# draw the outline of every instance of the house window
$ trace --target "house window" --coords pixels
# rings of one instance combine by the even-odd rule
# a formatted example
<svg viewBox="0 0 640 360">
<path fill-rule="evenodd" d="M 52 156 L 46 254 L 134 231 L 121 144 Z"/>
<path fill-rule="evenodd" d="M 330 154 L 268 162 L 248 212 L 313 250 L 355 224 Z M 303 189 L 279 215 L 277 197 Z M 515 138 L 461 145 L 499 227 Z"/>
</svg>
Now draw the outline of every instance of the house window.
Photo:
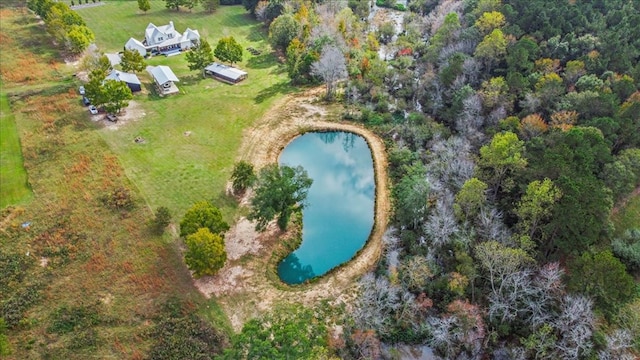
<svg viewBox="0 0 640 360">
<path fill-rule="evenodd" d="M 163 37 L 158 37 L 158 41 L 162 41 L 163 39 Z"/>
</svg>

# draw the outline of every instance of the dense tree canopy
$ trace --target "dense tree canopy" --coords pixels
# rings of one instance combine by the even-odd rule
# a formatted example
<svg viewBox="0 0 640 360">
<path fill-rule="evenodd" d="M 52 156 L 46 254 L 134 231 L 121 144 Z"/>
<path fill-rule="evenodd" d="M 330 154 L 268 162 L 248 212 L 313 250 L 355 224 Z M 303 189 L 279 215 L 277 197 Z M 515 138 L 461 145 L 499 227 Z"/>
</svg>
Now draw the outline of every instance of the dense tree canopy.
<svg viewBox="0 0 640 360">
<path fill-rule="evenodd" d="M 260 171 L 254 195 L 251 201 L 252 208 L 248 218 L 257 221 L 256 226 L 256 230 L 264 230 L 269 222 L 275 218 L 280 229 L 284 231 L 287 227 L 292 212 L 301 210 L 304 206 L 308 190 L 312 183 L 305 170 L 301 167 L 278 166 L 277 164 L 267 166 Z"/>
<path fill-rule="evenodd" d="M 185 214 L 180 224 L 180 236 L 187 236 L 194 233 L 200 229 L 205 228 L 209 229 L 211 233 L 221 235 L 229 229 L 229 225 L 225 222 L 219 209 L 211 203 L 207 201 L 201 201 L 194 204 Z"/>
<path fill-rule="evenodd" d="M 208 228 L 199 228 L 196 232 L 186 236 L 185 242 L 187 249 L 185 253 L 185 262 L 196 278 L 206 275 L 214 275 L 223 267 L 227 257 L 225 249 L 224 240 L 221 235 L 212 233 Z"/>
<path fill-rule="evenodd" d="M 215 57 L 224 62 L 230 62 L 233 66 L 233 63 L 242 61 L 242 52 L 243 54 L 242 46 L 236 42 L 232 35 L 219 40 L 214 51 Z"/>
</svg>

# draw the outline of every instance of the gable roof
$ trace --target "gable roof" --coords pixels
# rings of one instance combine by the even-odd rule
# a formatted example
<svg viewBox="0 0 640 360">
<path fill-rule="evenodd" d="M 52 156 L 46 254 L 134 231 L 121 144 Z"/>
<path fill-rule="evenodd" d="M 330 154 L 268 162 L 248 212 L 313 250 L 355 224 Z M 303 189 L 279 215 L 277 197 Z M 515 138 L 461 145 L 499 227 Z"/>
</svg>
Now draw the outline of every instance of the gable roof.
<svg viewBox="0 0 640 360">
<path fill-rule="evenodd" d="M 206 71 L 212 72 L 223 76 L 230 79 L 237 80 L 247 75 L 247 73 L 239 69 L 225 65 L 217 63 L 212 63 L 205 68 Z"/>
<path fill-rule="evenodd" d="M 120 81 L 131 84 L 136 84 L 141 85 L 141 83 L 137 76 L 135 74 L 119 71 L 114 69 L 106 78 L 106 79 L 110 79 Z"/>
<path fill-rule="evenodd" d="M 121 63 L 121 57 L 119 54 L 109 53 L 105 53 L 105 55 L 108 59 L 112 67 L 117 65 Z"/>
<path fill-rule="evenodd" d="M 166 43 L 167 41 L 171 41 L 172 43 L 176 43 L 178 39 L 182 37 L 182 34 L 175 30 L 174 24 L 172 20 L 167 25 L 157 26 L 150 22 L 145 31 L 145 38 L 149 46 L 157 45 Z M 163 40 L 157 43 L 155 41 L 157 35 L 163 35 Z"/>
<path fill-rule="evenodd" d="M 159 65 L 157 66 L 147 66 L 147 70 L 155 80 L 158 84 L 163 84 L 169 81 L 178 82 L 179 80 L 173 72 L 168 66 Z"/>
<path fill-rule="evenodd" d="M 187 28 L 183 34 L 182 38 L 184 39 L 182 40 L 198 40 L 200 39 L 200 35 L 198 31 L 197 30 L 193 30 L 189 28 Z"/>
<path fill-rule="evenodd" d="M 146 48 L 144 44 L 143 43 L 134 38 L 130 38 L 125 45 L 126 48 L 132 47 L 136 47 L 145 49 Z"/>
</svg>

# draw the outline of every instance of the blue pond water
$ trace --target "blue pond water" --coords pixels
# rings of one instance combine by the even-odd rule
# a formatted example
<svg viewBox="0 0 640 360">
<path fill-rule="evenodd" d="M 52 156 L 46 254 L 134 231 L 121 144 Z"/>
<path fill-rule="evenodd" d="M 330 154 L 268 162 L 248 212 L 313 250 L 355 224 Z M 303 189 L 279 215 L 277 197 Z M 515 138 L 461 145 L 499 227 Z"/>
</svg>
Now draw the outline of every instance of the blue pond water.
<svg viewBox="0 0 640 360">
<path fill-rule="evenodd" d="M 307 205 L 303 210 L 303 237 L 301 246 L 282 261 L 278 268 L 278 274 L 285 283 L 297 284 L 314 277 L 323 275 L 333 268 L 350 260 L 365 244 L 371 232 L 374 220 L 375 186 L 373 164 L 371 152 L 365 140 L 361 136 L 345 132 L 311 132 L 294 139 L 282 152 L 280 159 L 281 165 L 302 166 L 314 181 L 308 193 Z"/>
</svg>

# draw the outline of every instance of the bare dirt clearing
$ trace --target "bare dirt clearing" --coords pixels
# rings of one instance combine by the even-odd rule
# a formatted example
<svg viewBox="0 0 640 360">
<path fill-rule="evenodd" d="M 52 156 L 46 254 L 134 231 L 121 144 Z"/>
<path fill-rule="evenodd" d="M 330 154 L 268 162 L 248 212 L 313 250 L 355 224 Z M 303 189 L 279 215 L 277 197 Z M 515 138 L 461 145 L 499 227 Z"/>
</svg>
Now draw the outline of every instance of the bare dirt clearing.
<svg viewBox="0 0 640 360">
<path fill-rule="evenodd" d="M 263 233 L 256 233 L 252 223 L 242 217 L 226 235 L 226 245 L 229 258 L 225 267 L 215 276 L 202 278 L 195 281 L 197 288 L 207 296 L 215 296 L 229 317 L 235 330 L 239 331 L 246 321 L 269 309 L 277 302 L 283 301 L 310 304 L 326 299 L 333 303 L 346 302 L 354 296 L 355 280 L 373 266 L 379 257 L 382 249 L 382 237 L 385 231 L 390 207 L 390 199 L 386 169 L 387 161 L 382 140 L 364 127 L 339 121 L 342 108 L 335 105 L 325 105 L 318 102 L 324 88 L 316 88 L 303 93 L 287 96 L 272 108 L 254 126 L 246 131 L 240 153 L 240 159 L 251 162 L 258 169 L 270 163 L 276 162 L 281 151 L 296 135 L 313 130 L 339 130 L 352 132 L 363 136 L 368 142 L 373 155 L 376 174 L 376 199 L 375 224 L 368 242 L 353 260 L 313 283 L 294 287 L 270 280 L 267 273 L 272 251 L 284 235 L 273 226 Z"/>
<path fill-rule="evenodd" d="M 131 121 L 136 121 L 143 118 L 146 114 L 143 107 L 137 102 L 132 100 L 126 108 L 122 110 L 120 114 L 117 115 L 117 121 L 115 122 L 109 121 L 104 113 L 100 113 L 95 115 L 90 115 L 92 121 L 100 123 L 105 127 L 111 130 L 117 130 Z"/>
</svg>

